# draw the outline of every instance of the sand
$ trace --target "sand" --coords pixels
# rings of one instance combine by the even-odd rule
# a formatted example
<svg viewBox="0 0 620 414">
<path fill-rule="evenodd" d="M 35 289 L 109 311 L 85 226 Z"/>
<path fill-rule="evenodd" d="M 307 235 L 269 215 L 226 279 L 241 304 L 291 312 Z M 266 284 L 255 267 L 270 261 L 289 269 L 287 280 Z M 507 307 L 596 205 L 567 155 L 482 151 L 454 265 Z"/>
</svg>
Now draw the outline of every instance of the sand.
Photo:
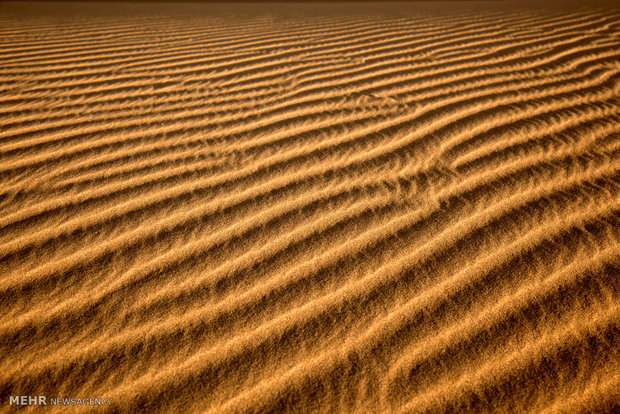
<svg viewBox="0 0 620 414">
<path fill-rule="evenodd" d="M 620 407 L 620 6 L 505 3 L 222 4 L 2 3 L 0 14 L 0 411 L 13 411 L 10 396 L 39 395 L 51 398 L 113 398 L 100 412 L 338 412 L 371 413 L 519 412 L 612 413 Z M 56 411 L 87 409 L 73 404 Z"/>
</svg>

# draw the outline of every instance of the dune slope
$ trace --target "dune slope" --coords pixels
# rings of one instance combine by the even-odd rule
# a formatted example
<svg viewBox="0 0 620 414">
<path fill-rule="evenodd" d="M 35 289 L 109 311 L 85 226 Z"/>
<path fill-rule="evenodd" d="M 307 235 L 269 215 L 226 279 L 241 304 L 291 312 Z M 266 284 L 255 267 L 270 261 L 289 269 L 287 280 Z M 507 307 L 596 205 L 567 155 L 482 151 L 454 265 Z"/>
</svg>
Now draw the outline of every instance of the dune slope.
<svg viewBox="0 0 620 414">
<path fill-rule="evenodd" d="M 109 411 L 192 412 L 615 412 L 620 404 L 620 7 L 543 7 L 505 3 L 451 3 L 296 5 L 0 3 L 0 410 L 11 410 L 9 395 L 113 398 Z"/>
</svg>

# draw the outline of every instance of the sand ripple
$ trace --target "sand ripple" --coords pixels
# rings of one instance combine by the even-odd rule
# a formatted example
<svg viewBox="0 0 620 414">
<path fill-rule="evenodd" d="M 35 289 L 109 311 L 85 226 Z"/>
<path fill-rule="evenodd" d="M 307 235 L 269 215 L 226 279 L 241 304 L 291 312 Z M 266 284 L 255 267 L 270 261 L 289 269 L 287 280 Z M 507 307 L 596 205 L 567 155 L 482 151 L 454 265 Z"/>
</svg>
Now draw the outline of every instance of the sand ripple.
<svg viewBox="0 0 620 414">
<path fill-rule="evenodd" d="M 312 5 L 308 6 L 144 5 L 124 6 L 2 3 L 0 11 L 0 410 L 9 410 L 9 395 L 113 397 L 112 411 L 287 412 L 614 412 L 620 403 L 620 7 L 540 8 L 503 5 Z"/>
</svg>

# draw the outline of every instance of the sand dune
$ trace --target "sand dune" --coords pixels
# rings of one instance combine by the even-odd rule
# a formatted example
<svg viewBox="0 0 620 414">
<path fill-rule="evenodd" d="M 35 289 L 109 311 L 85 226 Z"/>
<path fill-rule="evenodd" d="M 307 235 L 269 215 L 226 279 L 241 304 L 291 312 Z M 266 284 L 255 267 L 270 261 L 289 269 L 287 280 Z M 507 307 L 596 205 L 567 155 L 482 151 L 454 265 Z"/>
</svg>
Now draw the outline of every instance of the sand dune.
<svg viewBox="0 0 620 414">
<path fill-rule="evenodd" d="M 1 3 L 0 10 L 0 410 L 11 411 L 10 396 L 41 395 L 51 398 L 112 398 L 112 405 L 98 408 L 116 412 L 555 412 L 618 412 L 620 398 L 620 6 L 537 5 L 524 3 L 203 4 Z"/>
</svg>

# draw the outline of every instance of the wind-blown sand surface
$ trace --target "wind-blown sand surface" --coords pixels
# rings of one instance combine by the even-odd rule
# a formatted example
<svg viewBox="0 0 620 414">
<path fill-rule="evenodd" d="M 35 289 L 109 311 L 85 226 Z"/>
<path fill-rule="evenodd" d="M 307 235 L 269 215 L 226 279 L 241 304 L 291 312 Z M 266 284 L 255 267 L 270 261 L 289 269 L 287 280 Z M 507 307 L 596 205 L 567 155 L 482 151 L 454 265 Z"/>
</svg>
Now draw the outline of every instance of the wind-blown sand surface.
<svg viewBox="0 0 620 414">
<path fill-rule="evenodd" d="M 10 411 L 9 395 L 113 398 L 112 411 L 239 412 L 615 412 L 620 402 L 620 7 L 538 7 L 500 3 L 238 5 L 1 3 L 0 18 L 0 409 Z"/>
</svg>

